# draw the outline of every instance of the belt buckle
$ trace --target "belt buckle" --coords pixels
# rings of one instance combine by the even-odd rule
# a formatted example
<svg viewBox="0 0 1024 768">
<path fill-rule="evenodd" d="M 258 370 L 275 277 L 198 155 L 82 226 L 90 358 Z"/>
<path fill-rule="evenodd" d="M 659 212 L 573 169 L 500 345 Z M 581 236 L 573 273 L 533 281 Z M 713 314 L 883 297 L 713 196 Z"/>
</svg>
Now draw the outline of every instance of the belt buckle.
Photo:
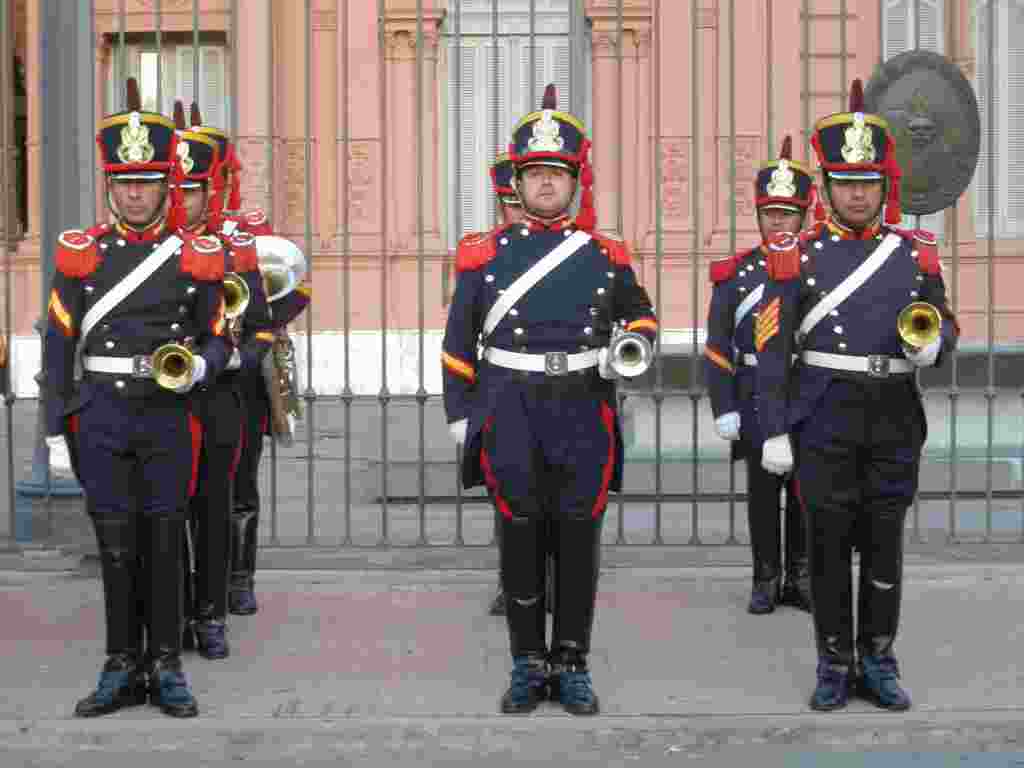
<svg viewBox="0 0 1024 768">
<path fill-rule="evenodd" d="M 545 367 L 544 368 L 545 374 L 552 376 L 563 376 L 569 374 L 568 365 L 568 354 L 565 352 L 546 352 L 544 356 Z"/>
<path fill-rule="evenodd" d="M 148 355 L 135 355 L 133 358 L 133 365 L 132 376 L 135 378 L 140 378 L 144 379 L 153 377 L 153 371 L 151 357 Z"/>
<path fill-rule="evenodd" d="M 890 360 L 888 356 L 882 355 L 869 355 L 867 359 L 868 361 L 867 372 L 870 377 L 877 378 L 885 378 L 889 376 L 890 370 Z"/>
</svg>

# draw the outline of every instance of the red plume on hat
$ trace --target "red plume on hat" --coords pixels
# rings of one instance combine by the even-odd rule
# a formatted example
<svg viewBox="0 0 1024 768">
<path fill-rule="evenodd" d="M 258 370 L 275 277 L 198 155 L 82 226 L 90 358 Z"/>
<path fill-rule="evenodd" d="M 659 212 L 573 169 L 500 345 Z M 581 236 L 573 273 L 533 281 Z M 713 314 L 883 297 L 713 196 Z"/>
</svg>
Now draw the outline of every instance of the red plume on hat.
<svg viewBox="0 0 1024 768">
<path fill-rule="evenodd" d="M 888 179 L 888 193 L 885 208 L 885 223 L 892 226 L 898 225 L 902 219 L 902 214 L 900 202 L 900 183 L 902 172 L 897 162 L 894 139 L 886 132 L 886 151 L 885 172 Z M 852 82 L 849 99 L 849 113 L 862 113 L 866 110 L 862 80 L 858 78 Z"/>
<path fill-rule="evenodd" d="M 174 104 L 174 111 L 173 116 L 176 130 L 185 130 L 187 126 L 186 125 L 184 110 L 182 100 L 176 100 Z"/>
<path fill-rule="evenodd" d="M 579 179 L 581 190 L 580 206 L 575 221 L 577 228 L 587 232 L 592 231 L 596 225 L 596 213 L 594 208 L 592 188 L 594 180 L 593 172 L 588 156 L 591 144 L 588 138 L 584 138 L 578 154 L 580 164 Z M 555 84 L 548 84 L 543 95 L 541 109 L 557 110 L 557 90 Z"/>
<path fill-rule="evenodd" d="M 792 160 L 792 139 L 790 135 L 786 135 L 783 141 L 778 159 Z"/>
<path fill-rule="evenodd" d="M 852 81 L 849 98 L 849 112 L 852 113 L 864 112 L 864 99 L 863 84 L 861 79 L 857 78 Z"/>
<path fill-rule="evenodd" d="M 553 110 L 557 109 L 557 95 L 556 86 L 553 84 L 548 84 L 545 89 L 542 101 L 541 109 L 549 109 Z"/>
<path fill-rule="evenodd" d="M 133 77 L 128 77 L 126 84 L 126 96 L 125 107 L 126 111 L 141 111 L 142 105 L 140 92 L 137 80 Z"/>
</svg>

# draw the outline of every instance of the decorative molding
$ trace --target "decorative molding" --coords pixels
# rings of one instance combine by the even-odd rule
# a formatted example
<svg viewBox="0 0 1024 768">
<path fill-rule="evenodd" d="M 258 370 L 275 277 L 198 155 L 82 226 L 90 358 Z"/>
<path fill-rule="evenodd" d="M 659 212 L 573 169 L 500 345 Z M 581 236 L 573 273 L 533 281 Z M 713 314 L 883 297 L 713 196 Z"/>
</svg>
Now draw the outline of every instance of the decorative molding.
<svg viewBox="0 0 1024 768">
<path fill-rule="evenodd" d="M 754 183 L 759 162 L 759 153 L 763 143 L 763 137 L 756 135 L 741 136 L 737 134 L 735 148 L 736 167 L 735 186 L 736 212 L 737 217 L 751 217 L 755 214 L 754 193 Z M 727 225 L 730 214 L 730 201 L 728 183 L 732 156 L 731 143 L 728 136 L 719 136 L 718 143 L 720 164 L 719 175 L 726 183 L 720 186 L 722 192 L 719 202 L 719 221 Z M 742 222 L 738 222 L 738 226 L 742 226 Z"/>
<path fill-rule="evenodd" d="M 269 139 L 265 137 L 236 137 L 235 146 L 242 166 L 241 187 L 243 207 L 248 208 L 260 207 L 267 211 L 271 210 L 271 177 L 268 156 Z"/>
<path fill-rule="evenodd" d="M 691 141 L 689 136 L 663 137 L 661 143 L 662 160 L 661 165 L 662 208 L 665 218 L 677 222 L 688 221 L 691 217 L 691 194 L 690 165 Z"/>
<path fill-rule="evenodd" d="M 275 211 L 281 211 L 281 216 L 275 216 L 275 222 L 282 222 L 281 231 L 294 232 L 302 231 L 305 226 L 305 183 L 314 181 L 305 177 L 305 147 L 306 141 L 303 137 L 293 139 L 278 139 L 275 154 L 275 165 L 277 172 L 274 177 L 274 186 L 278 193 L 275 197 Z"/>
<path fill-rule="evenodd" d="M 379 140 L 350 141 L 348 148 L 349 155 L 348 168 L 348 188 L 346 197 L 349 208 L 349 218 L 353 229 L 365 231 L 374 227 L 379 221 L 380 198 L 378 188 L 380 145 Z"/>
</svg>

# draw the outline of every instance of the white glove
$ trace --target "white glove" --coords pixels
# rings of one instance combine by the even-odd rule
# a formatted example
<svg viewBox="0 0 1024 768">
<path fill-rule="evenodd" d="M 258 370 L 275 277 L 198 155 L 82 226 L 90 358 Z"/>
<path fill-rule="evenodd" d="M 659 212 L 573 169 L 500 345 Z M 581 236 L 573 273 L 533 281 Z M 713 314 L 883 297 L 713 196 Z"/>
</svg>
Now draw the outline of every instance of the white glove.
<svg viewBox="0 0 1024 768">
<path fill-rule="evenodd" d="M 942 341 L 941 336 L 916 352 L 911 352 L 904 348 L 904 354 L 916 367 L 928 367 L 934 365 L 940 350 Z"/>
<path fill-rule="evenodd" d="M 239 370 L 241 367 L 241 357 L 238 347 L 234 348 L 227 364 L 227 370 Z"/>
<path fill-rule="evenodd" d="M 450 423 L 448 426 L 450 433 L 455 441 L 460 444 L 464 443 L 466 439 L 468 426 L 468 419 L 466 418 Z"/>
<path fill-rule="evenodd" d="M 45 436 L 45 442 L 48 448 L 49 454 L 49 466 L 51 471 L 54 476 L 68 478 L 73 477 L 69 448 L 65 436 L 61 435 Z"/>
<path fill-rule="evenodd" d="M 197 354 L 193 356 L 192 376 L 189 381 L 173 389 L 173 391 L 180 394 L 184 394 L 192 390 L 196 385 L 202 381 L 205 375 L 207 367 L 205 359 L 200 355 Z"/>
<path fill-rule="evenodd" d="M 772 474 L 783 475 L 791 471 L 794 463 L 793 455 L 788 434 L 782 434 L 766 439 L 763 445 L 762 467 Z"/>
<path fill-rule="evenodd" d="M 603 347 L 598 350 L 598 370 L 600 377 L 606 380 L 612 380 L 617 378 L 617 375 L 611 367 L 609 357 L 610 352 L 608 347 Z"/>
<path fill-rule="evenodd" d="M 740 435 L 741 415 L 737 412 L 733 411 L 722 415 L 715 420 L 715 429 L 720 438 L 725 440 L 734 441 L 739 439 Z"/>
</svg>

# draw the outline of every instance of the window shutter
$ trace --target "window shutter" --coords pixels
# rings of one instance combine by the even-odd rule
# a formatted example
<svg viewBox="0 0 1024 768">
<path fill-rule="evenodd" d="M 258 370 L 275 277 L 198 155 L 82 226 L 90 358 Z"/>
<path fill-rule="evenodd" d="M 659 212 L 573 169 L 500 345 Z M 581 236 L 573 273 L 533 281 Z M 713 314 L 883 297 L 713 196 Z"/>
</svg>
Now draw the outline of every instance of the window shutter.
<svg viewBox="0 0 1024 768">
<path fill-rule="evenodd" d="M 176 73 L 175 97 L 183 102 L 187 116 L 192 101 L 197 102 L 202 107 L 200 96 L 195 89 L 194 80 L 194 52 L 192 46 L 178 46 L 175 51 L 176 63 L 175 69 Z"/>
<path fill-rule="evenodd" d="M 979 3 L 977 7 L 976 22 L 977 37 L 975 43 L 976 60 L 975 73 L 975 90 L 978 102 L 981 126 L 981 138 L 979 159 L 974 178 L 975 228 L 977 237 L 984 237 L 988 235 L 989 214 L 992 199 L 989 176 L 993 151 L 997 149 L 998 136 L 990 127 L 990 112 L 996 116 L 995 124 L 998 125 L 998 97 L 993 108 L 989 106 L 992 99 L 990 92 L 991 83 L 988 71 L 988 46 L 995 45 L 995 40 L 990 37 L 987 3 Z"/>
<path fill-rule="evenodd" d="M 480 222 L 482 215 L 479 204 L 481 180 L 479 163 L 482 123 L 475 100 L 478 87 L 477 79 L 477 58 L 482 48 L 472 45 L 466 45 L 464 40 L 460 52 L 460 74 L 449 77 L 448 119 L 449 155 L 452 171 L 450 181 L 454 191 L 454 204 L 450 209 L 449 229 L 452 248 L 464 234 L 482 229 Z M 453 40 L 449 47 L 449 60 L 451 67 L 455 66 L 454 46 L 459 43 Z M 461 213 L 461 221 L 457 222 L 456 209 Z M 454 171 L 456 163 L 458 167 L 458 179 Z"/>
<path fill-rule="evenodd" d="M 884 58 L 887 60 L 907 50 L 912 44 L 912 31 L 909 25 L 911 14 L 911 7 L 910 0 L 888 0 L 885 7 L 884 42 Z"/>
<path fill-rule="evenodd" d="M 1024 235 L 1024 37 L 1018 32 L 1024 28 L 1024 3 L 1015 2 L 1008 9 L 1009 18 L 1006 25 L 1006 30 L 1018 30 L 1016 34 L 1008 34 L 1008 56 L 1004 59 L 1007 72 L 1007 116 L 1005 120 L 1007 145 L 1002 156 L 1006 159 L 1007 183 L 1006 195 L 1008 235 L 1018 237 Z"/>
<path fill-rule="evenodd" d="M 920 49 L 941 53 L 944 53 L 944 44 L 943 3 L 935 0 L 924 0 L 920 5 L 920 17 L 917 21 L 920 25 Z M 913 48 L 913 37 L 908 43 L 908 48 Z M 913 5 L 910 12 L 913 13 Z"/>
<path fill-rule="evenodd" d="M 200 63 L 199 74 L 200 78 L 199 101 L 204 123 L 227 130 L 225 102 L 224 98 L 225 52 L 221 46 L 201 46 L 200 51 Z"/>
</svg>

